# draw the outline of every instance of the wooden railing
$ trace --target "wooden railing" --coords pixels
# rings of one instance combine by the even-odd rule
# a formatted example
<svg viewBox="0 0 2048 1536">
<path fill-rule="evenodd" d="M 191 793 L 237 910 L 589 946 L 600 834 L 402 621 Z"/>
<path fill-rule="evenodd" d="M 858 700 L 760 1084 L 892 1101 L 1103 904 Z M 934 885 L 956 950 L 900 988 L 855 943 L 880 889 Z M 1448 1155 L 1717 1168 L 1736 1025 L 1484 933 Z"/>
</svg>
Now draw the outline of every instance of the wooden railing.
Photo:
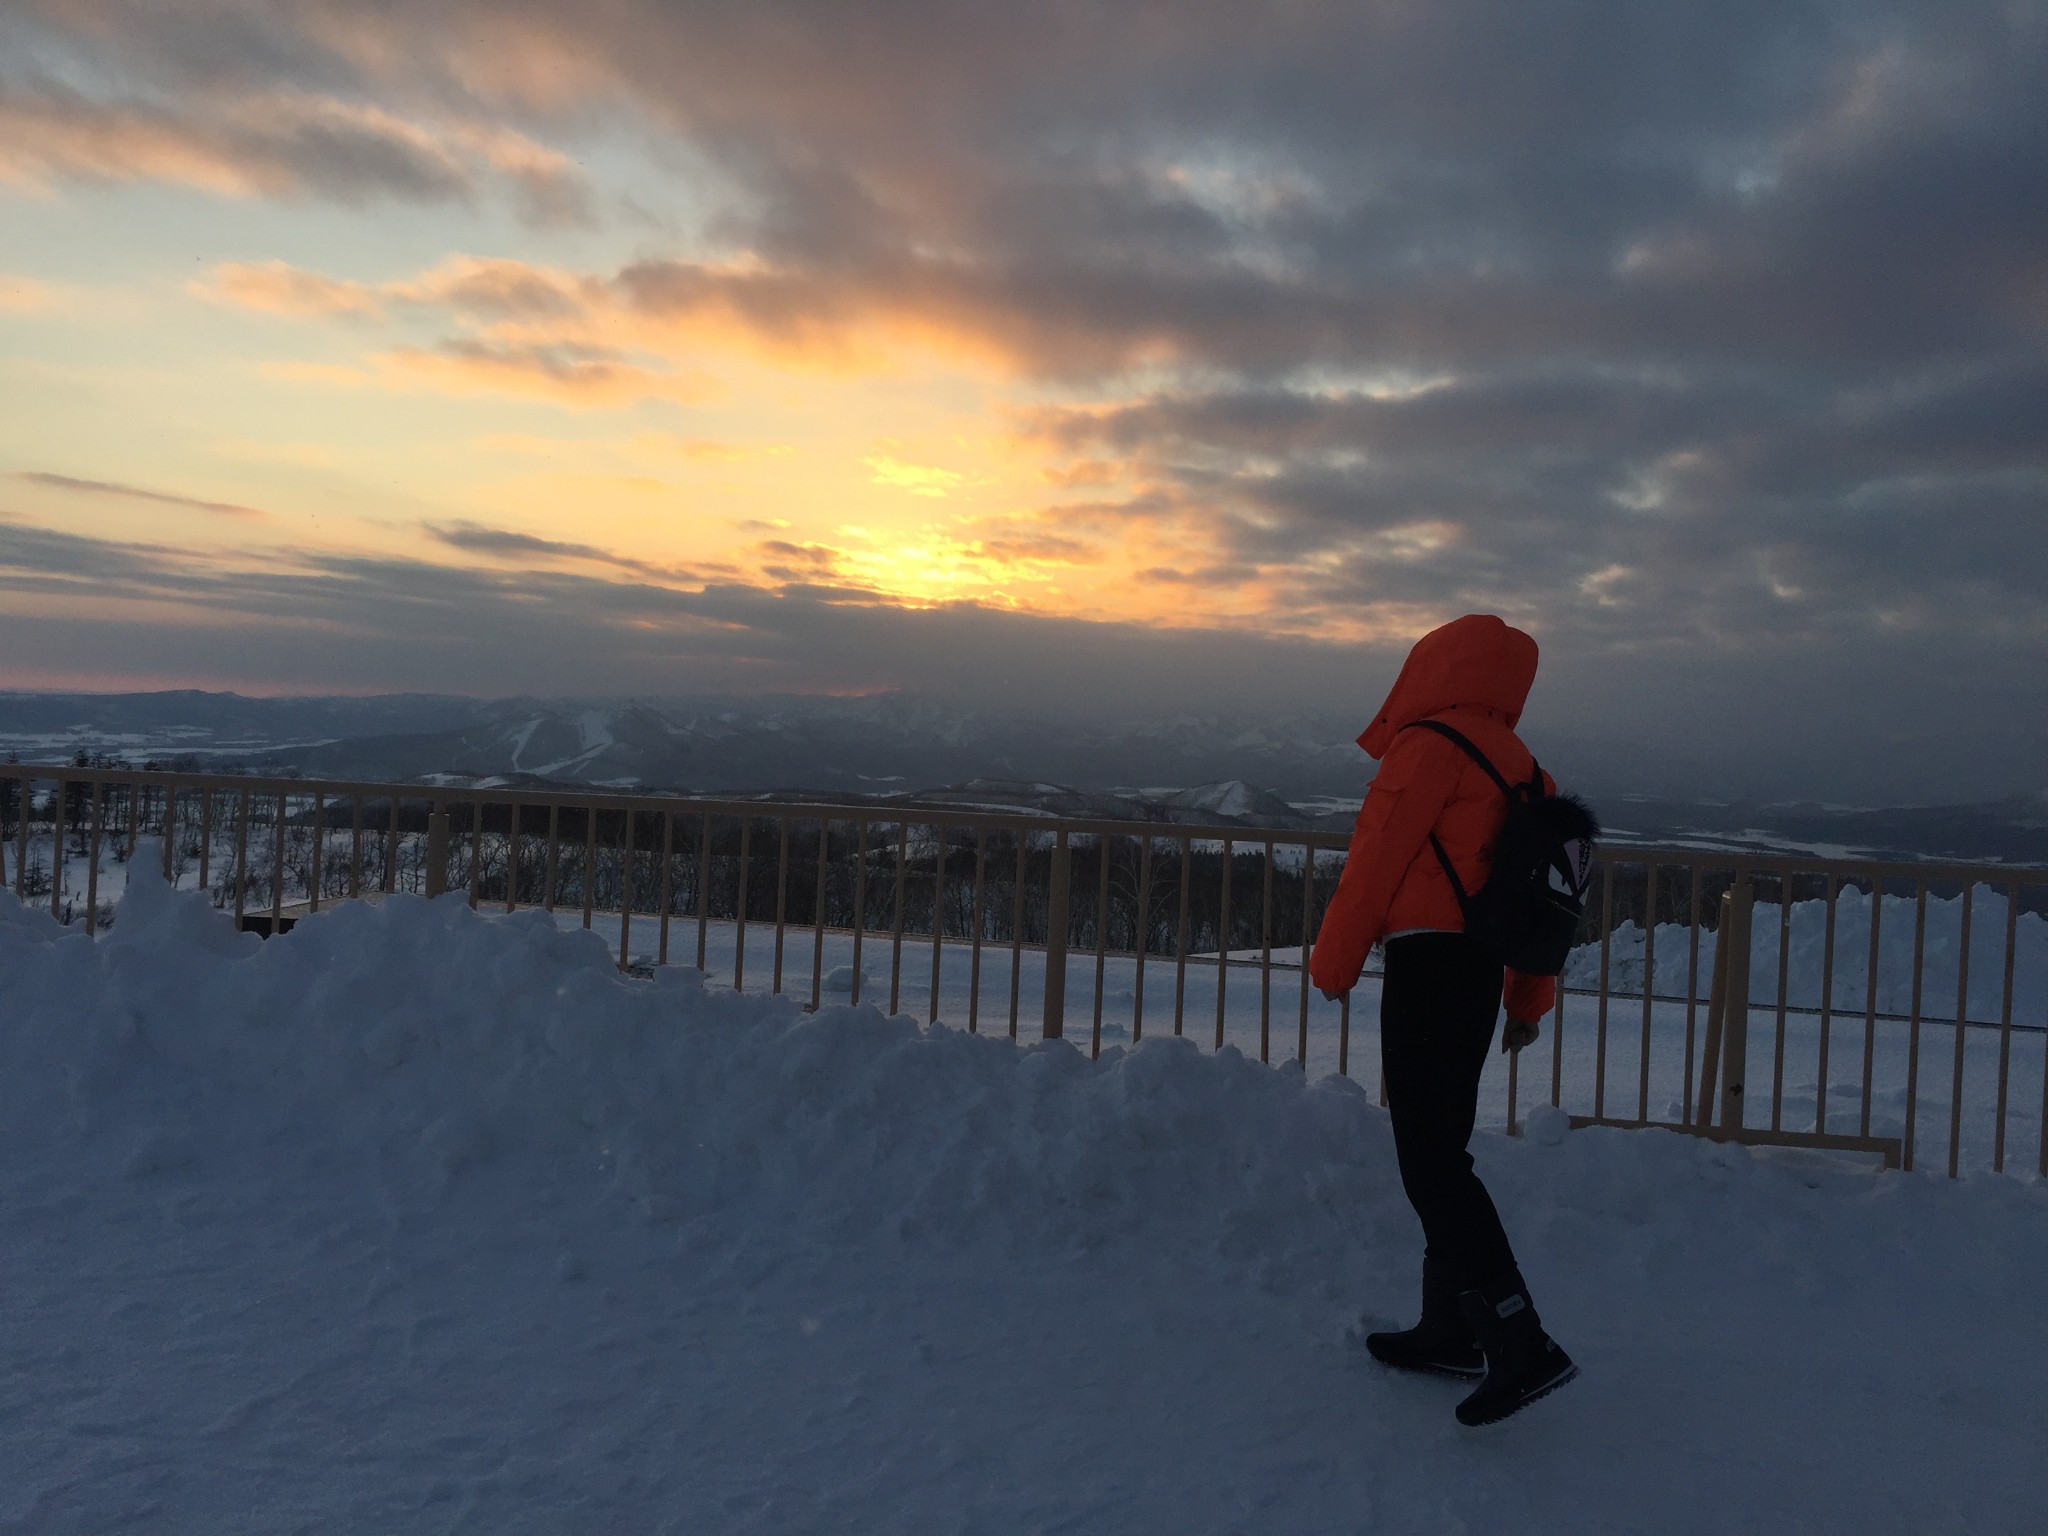
<svg viewBox="0 0 2048 1536">
<path fill-rule="evenodd" d="M 887 946 L 887 1007 L 962 1026 L 1063 1038 L 1076 1003 L 1089 1009 L 1089 1050 L 1163 1031 L 1353 1075 L 1353 1006 L 1316 997 L 1302 962 L 1343 865 L 1346 833 L 1039 817 L 889 804 L 828 804 L 0 765 L 0 885 L 91 932 L 114 919 L 113 869 L 151 838 L 167 879 L 203 890 L 241 925 L 274 934 L 336 902 L 461 892 L 475 909 L 538 908 L 588 929 L 615 922 L 620 966 L 669 966 L 675 933 L 694 933 L 693 964 L 743 990 L 789 992 L 814 1009 L 835 989 L 825 961 L 841 957 L 848 1002 L 868 996 L 867 961 Z M 1542 1040 L 1489 1076 L 1489 1101 L 1515 1131 L 1528 1098 L 1521 1076 L 1547 1059 L 1547 1100 L 1580 1124 L 1653 1126 L 1753 1143 L 1863 1152 L 1913 1168 L 1935 1114 L 1947 1171 L 2006 1167 L 2015 1124 L 2033 1119 L 2034 1165 L 2048 1175 L 2048 922 L 2048 869 L 1752 855 L 1669 847 L 1608 846 L 1599 851 L 1597 896 Z M 1073 965 L 1093 969 L 1077 1000 Z"/>
</svg>

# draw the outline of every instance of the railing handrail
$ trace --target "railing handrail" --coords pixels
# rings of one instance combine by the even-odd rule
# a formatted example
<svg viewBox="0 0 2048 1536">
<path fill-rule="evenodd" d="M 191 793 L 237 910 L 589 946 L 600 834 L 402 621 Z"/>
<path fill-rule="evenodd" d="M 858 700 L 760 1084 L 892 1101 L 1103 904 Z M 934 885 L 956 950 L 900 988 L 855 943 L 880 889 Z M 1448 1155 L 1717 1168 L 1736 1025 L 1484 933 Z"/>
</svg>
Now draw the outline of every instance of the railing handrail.
<svg viewBox="0 0 2048 1536">
<path fill-rule="evenodd" d="M 1270 844 L 1328 850 L 1347 850 L 1351 834 L 1346 830 L 1149 821 L 868 802 L 762 800 L 652 790 L 635 793 L 580 787 L 546 790 L 488 786 L 248 775 L 160 769 L 100 768 L 59 764 L 3 763 L 0 778 L 228 790 L 425 802 L 657 812 L 686 806 L 714 815 L 980 828 L 1103 836 L 1233 843 L 1246 850 Z M 1654 863 L 1743 876 L 1812 875 L 1990 884 L 2048 883 L 2048 868 L 1995 861 L 1852 859 L 1791 852 L 1738 852 L 1659 843 L 1602 841 L 1595 857 L 1621 865 Z"/>
</svg>

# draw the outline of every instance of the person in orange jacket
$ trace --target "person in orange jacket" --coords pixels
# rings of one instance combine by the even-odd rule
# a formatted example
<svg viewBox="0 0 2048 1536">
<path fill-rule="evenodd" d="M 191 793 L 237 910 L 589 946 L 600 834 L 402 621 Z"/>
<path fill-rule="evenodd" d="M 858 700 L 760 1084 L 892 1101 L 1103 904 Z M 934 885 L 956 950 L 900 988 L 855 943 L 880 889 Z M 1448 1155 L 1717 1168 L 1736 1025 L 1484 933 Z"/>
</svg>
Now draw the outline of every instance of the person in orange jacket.
<svg viewBox="0 0 2048 1536">
<path fill-rule="evenodd" d="M 1508 1018 L 1501 1049 L 1518 1050 L 1535 1040 L 1554 998 L 1555 980 L 1506 970 L 1466 933 L 1462 903 L 1443 866 L 1447 860 L 1466 894 L 1485 884 L 1507 803 L 1492 776 L 1452 741 L 1418 722 L 1438 721 L 1464 735 L 1511 785 L 1529 781 L 1536 765 L 1515 731 L 1538 666 L 1535 639 L 1490 615 L 1466 615 L 1420 638 L 1359 745 L 1381 764 L 1360 810 L 1346 864 L 1311 951 L 1311 978 L 1327 997 L 1348 995 L 1376 943 L 1384 948 L 1381 1031 L 1383 1077 L 1403 1185 L 1425 1235 L 1421 1320 L 1411 1329 L 1367 1336 L 1373 1357 L 1396 1368 L 1484 1380 L 1458 1410 L 1466 1424 L 1493 1422 L 1567 1382 L 1577 1368 L 1541 1327 L 1501 1221 L 1469 1155 L 1480 1079 L 1504 999 Z"/>
</svg>

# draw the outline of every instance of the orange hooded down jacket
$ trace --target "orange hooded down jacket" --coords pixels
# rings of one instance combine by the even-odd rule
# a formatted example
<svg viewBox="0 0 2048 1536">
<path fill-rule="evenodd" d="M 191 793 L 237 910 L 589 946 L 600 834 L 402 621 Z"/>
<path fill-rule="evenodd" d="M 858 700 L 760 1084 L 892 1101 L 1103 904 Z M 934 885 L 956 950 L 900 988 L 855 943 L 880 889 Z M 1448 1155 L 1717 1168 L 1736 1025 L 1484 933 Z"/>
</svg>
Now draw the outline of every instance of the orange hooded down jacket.
<svg viewBox="0 0 2048 1536">
<path fill-rule="evenodd" d="M 1434 830 L 1468 894 L 1484 885 L 1507 806 L 1498 786 L 1456 745 L 1433 731 L 1402 729 L 1420 720 L 1439 719 L 1467 736 L 1512 784 L 1529 779 L 1534 759 L 1514 732 L 1538 666 L 1535 639 L 1490 615 L 1466 615 L 1425 635 L 1414 645 L 1389 695 L 1358 744 L 1381 764 L 1361 808 L 1340 882 L 1324 915 L 1311 955 L 1311 977 L 1324 992 L 1347 993 L 1356 982 L 1372 946 L 1385 936 L 1412 931 L 1463 931 L 1463 911 L 1428 839 Z M 1505 1006 L 1511 1019 L 1538 1020 L 1554 1002 L 1554 979 L 1505 972 Z"/>
</svg>

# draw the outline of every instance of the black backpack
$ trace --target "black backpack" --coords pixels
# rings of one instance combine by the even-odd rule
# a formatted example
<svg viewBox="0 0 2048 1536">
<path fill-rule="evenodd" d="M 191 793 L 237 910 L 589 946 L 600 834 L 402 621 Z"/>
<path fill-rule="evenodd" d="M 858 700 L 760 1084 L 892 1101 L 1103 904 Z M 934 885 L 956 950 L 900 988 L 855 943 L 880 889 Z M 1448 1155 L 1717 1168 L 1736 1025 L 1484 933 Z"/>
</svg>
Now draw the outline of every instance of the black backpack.
<svg viewBox="0 0 2048 1536">
<path fill-rule="evenodd" d="M 1561 975 L 1584 913 L 1590 880 L 1592 848 L 1600 829 L 1589 807 L 1575 796 L 1545 794 L 1541 767 L 1533 763 L 1529 782 L 1512 786 L 1473 742 L 1450 725 L 1431 719 L 1411 724 L 1435 732 L 1458 746 L 1487 772 L 1507 799 L 1507 811 L 1496 843 L 1493 863 L 1485 884 L 1475 893 L 1467 894 L 1441 841 L 1432 830 L 1429 840 L 1459 901 L 1467 931 L 1501 964 L 1528 975 Z"/>
</svg>

